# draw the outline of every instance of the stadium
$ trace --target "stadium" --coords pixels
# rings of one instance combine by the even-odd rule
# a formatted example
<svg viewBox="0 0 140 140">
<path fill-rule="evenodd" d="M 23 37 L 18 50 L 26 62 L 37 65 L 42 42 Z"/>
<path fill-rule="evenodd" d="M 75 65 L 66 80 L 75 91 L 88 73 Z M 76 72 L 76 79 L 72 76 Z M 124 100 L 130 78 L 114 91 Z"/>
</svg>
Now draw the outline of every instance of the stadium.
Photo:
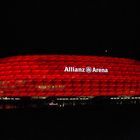
<svg viewBox="0 0 140 140">
<path fill-rule="evenodd" d="M 122 100 L 128 100 L 133 98 L 134 102 L 139 99 L 140 89 L 140 61 L 128 58 L 123 58 L 104 56 L 93 56 L 71 55 L 20 55 L 18 56 L 14 56 L 2 58 L 0 60 L 0 94 L 2 102 L 16 100 L 16 102 L 20 102 L 28 100 L 40 102 L 44 103 L 51 106 L 79 105 L 92 104 L 103 99 L 110 100 L 110 104 L 114 99 L 115 101 Z"/>
</svg>

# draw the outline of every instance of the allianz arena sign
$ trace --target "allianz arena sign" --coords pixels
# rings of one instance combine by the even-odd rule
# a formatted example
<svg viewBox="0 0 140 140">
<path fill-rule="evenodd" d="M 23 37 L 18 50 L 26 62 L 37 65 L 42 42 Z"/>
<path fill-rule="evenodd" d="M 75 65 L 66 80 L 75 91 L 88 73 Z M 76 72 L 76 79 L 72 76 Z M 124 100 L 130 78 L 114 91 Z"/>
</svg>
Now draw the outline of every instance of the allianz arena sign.
<svg viewBox="0 0 140 140">
<path fill-rule="evenodd" d="M 106 68 L 97 68 L 88 66 L 84 68 L 68 67 L 65 67 L 64 73 L 65 72 L 87 72 L 88 73 L 95 72 L 108 73 L 109 70 Z"/>
<path fill-rule="evenodd" d="M 65 55 L 26 55 L 24 56 L 15 56 L 3 58 L 0 59 L 0 97 L 21 96 L 67 96 L 123 96 L 140 95 L 140 61 L 126 58 L 122 58 L 102 56 L 87 56 Z"/>
</svg>

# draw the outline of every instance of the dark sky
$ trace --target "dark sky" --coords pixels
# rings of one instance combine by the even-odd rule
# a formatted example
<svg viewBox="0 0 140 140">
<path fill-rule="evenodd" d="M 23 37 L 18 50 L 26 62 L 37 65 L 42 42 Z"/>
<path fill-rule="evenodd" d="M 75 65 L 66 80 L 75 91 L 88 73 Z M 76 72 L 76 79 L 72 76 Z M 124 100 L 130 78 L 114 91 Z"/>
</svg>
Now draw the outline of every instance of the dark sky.
<svg viewBox="0 0 140 140">
<path fill-rule="evenodd" d="M 103 55 L 110 55 L 124 57 L 130 57 L 139 58 L 139 43 L 137 39 L 136 33 L 138 25 L 138 20 L 137 9 L 135 1 L 131 2 L 124 3 L 117 1 L 110 2 L 104 1 L 89 1 L 73 2 L 69 1 L 64 3 L 62 2 L 53 2 L 43 3 L 39 1 L 35 0 L 33 2 L 25 1 L 18 1 L 14 3 L 13 2 L 9 3 L 8 8 L 7 40 L 4 47 L 0 47 L 0 55 L 2 56 L 22 54 L 68 54 Z M 105 53 L 105 50 L 108 50 L 108 53 Z"/>
</svg>

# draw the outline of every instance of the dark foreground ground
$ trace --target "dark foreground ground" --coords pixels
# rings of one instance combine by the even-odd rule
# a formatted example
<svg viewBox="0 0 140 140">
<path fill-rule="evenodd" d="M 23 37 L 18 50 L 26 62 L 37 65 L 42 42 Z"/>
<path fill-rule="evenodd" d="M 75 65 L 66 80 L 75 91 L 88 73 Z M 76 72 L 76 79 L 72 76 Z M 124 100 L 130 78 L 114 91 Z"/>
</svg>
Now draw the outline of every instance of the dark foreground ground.
<svg viewBox="0 0 140 140">
<path fill-rule="evenodd" d="M 66 140 L 71 140 L 75 139 L 80 140 L 103 140 L 107 139 L 116 140 L 139 140 L 140 138 L 139 131 L 140 133 L 140 105 L 97 105 L 99 106 L 85 107 L 70 107 L 60 108 L 38 109 L 27 109 L 5 110 L 1 110 L 0 113 L 1 122 L 0 127 L 1 128 L 0 133 L 1 138 L 11 140 L 19 139 L 30 140 L 36 139 L 43 140 L 59 140 L 57 139 Z"/>
</svg>

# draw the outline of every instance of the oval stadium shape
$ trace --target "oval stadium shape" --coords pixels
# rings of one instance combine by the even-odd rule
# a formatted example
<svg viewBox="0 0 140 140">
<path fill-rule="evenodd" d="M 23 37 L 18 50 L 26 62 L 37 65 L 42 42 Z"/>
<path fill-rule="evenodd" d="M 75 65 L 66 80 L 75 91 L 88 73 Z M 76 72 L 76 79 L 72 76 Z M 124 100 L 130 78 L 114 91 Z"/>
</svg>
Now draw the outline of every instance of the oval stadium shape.
<svg viewBox="0 0 140 140">
<path fill-rule="evenodd" d="M 15 56 L 3 58 L 0 59 L 0 96 L 45 96 L 131 96 L 140 95 L 140 62 L 137 60 L 125 58 L 121 58 L 102 56 L 87 56 L 65 55 L 29 55 L 25 56 Z"/>
</svg>

